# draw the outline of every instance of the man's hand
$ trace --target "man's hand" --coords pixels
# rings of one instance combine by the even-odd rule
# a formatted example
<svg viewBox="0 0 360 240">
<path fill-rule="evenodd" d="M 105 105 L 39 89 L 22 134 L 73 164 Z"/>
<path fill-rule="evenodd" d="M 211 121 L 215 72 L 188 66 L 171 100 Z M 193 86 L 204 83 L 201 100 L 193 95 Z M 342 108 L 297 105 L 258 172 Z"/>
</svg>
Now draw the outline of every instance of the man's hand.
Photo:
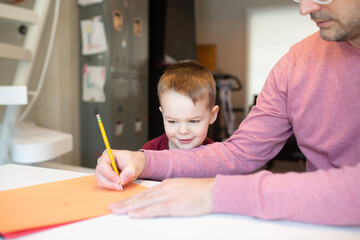
<svg viewBox="0 0 360 240">
<path fill-rule="evenodd" d="M 209 214 L 212 213 L 212 196 L 214 180 L 213 178 L 205 179 L 178 178 L 176 179 L 168 179 L 157 185 L 131 197 L 120 201 L 109 206 L 110 211 L 116 214 L 127 214 L 131 217 L 136 218 L 143 218 L 165 216 L 189 216 Z"/>
<path fill-rule="evenodd" d="M 99 187 L 112 189 L 116 190 L 120 190 L 119 184 L 125 185 L 130 182 L 136 180 L 143 170 L 145 166 L 145 156 L 143 152 L 136 152 L 121 150 L 112 150 L 113 155 L 117 166 L 121 171 L 119 176 L 115 173 L 112 167 L 110 159 L 106 149 L 98 160 L 97 166 L 95 170 L 96 180 L 97 178 L 97 184 Z"/>
</svg>

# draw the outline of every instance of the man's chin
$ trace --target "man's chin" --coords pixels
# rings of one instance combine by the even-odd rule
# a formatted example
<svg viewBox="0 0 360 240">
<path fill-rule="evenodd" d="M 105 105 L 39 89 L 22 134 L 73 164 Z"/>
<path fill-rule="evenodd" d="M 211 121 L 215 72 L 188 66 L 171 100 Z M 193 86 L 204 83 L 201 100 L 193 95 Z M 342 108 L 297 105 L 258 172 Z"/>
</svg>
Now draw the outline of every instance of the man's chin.
<svg viewBox="0 0 360 240">
<path fill-rule="evenodd" d="M 348 36 L 344 35 L 346 34 L 340 34 L 333 31 L 335 30 L 327 29 L 320 29 L 320 35 L 322 39 L 326 41 L 339 42 L 343 42 L 348 41 Z"/>
</svg>

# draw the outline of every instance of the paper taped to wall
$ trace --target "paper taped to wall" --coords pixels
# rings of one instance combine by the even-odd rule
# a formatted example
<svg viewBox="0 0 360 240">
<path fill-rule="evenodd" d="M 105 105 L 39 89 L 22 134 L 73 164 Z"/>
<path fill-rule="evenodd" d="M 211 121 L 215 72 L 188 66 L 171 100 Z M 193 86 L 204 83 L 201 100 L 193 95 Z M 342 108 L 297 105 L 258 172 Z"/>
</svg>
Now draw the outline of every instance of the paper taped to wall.
<svg viewBox="0 0 360 240">
<path fill-rule="evenodd" d="M 104 90 L 104 87 L 106 79 L 106 68 L 103 66 L 90 66 L 86 64 L 84 64 L 83 69 L 83 89 L 82 100 L 85 101 L 90 102 L 88 101 L 97 102 L 105 102 L 106 98 Z"/>
</svg>

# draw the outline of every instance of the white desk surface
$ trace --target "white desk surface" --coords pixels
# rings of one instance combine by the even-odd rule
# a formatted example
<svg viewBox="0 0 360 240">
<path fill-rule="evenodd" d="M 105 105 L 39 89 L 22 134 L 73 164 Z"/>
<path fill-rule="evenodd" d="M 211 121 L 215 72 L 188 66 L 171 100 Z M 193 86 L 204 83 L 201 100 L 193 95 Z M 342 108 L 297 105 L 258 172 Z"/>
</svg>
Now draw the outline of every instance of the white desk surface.
<svg viewBox="0 0 360 240">
<path fill-rule="evenodd" d="M 268 221 L 244 216 L 223 214 L 214 214 L 196 217 L 167 218 L 137 219 L 131 219 L 126 215 L 107 215 L 62 226 L 17 238 L 18 239 L 38 240 L 59 239 L 127 239 L 131 240 L 140 239 L 179 239 L 183 240 L 192 239 L 248 239 L 317 239 L 336 240 L 360 239 L 360 227 L 334 227 L 308 224 L 286 221 Z M 90 173 L 84 173 L 29 166 L 10 164 L 0 166 L 0 191 L 10 189 L 43 183 L 88 175 Z M 139 181 L 138 183 L 149 186 L 153 185 L 153 182 Z"/>
</svg>

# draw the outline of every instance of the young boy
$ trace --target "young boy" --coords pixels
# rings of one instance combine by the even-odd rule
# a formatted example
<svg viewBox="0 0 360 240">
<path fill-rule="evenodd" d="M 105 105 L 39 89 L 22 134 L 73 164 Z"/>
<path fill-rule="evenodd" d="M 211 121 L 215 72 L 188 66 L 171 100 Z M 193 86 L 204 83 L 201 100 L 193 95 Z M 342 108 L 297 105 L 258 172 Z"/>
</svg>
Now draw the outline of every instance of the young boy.
<svg viewBox="0 0 360 240">
<path fill-rule="evenodd" d="M 215 103 L 216 93 L 216 83 L 211 73 L 203 66 L 193 61 L 187 61 L 174 64 L 168 67 L 162 75 L 158 84 L 158 95 L 160 103 L 160 110 L 163 117 L 165 132 L 166 133 L 150 141 L 143 146 L 142 149 L 153 150 L 184 149 L 190 149 L 201 145 L 205 145 L 214 142 L 207 137 L 208 127 L 216 120 L 219 108 Z"/>
</svg>

